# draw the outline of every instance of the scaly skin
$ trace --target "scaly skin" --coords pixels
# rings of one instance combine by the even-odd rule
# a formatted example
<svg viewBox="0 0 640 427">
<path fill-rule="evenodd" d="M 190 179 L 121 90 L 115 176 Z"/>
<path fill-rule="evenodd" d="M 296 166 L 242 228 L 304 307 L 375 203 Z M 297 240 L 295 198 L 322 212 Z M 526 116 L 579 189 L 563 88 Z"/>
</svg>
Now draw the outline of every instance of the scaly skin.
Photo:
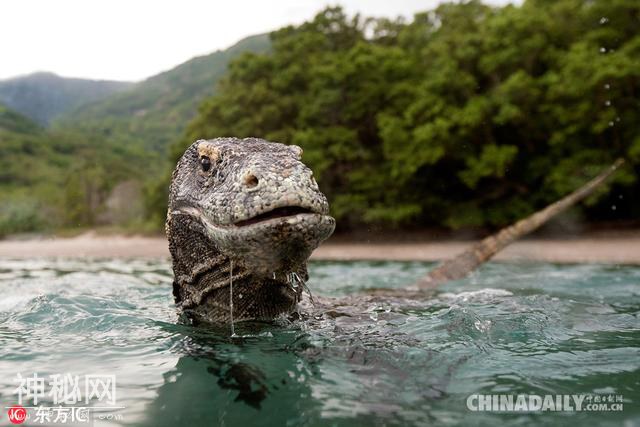
<svg viewBox="0 0 640 427">
<path fill-rule="evenodd" d="M 233 320 L 270 320 L 296 310 L 307 275 L 306 263 L 312 251 L 334 231 L 335 220 L 328 215 L 329 207 L 326 198 L 320 191 L 309 168 L 300 161 L 302 150 L 298 147 L 269 142 L 254 138 L 220 138 L 208 141 L 200 140 L 187 149 L 174 170 L 171 184 L 166 229 L 174 270 L 174 296 L 179 307 L 191 317 L 211 322 L 227 322 L 231 320 L 230 284 L 233 277 Z"/>
</svg>

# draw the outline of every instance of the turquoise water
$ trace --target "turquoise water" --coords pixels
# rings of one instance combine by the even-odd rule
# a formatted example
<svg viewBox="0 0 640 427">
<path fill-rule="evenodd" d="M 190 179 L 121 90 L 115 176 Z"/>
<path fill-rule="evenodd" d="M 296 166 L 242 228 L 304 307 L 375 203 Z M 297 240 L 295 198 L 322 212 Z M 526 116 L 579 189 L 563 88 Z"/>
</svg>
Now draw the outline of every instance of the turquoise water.
<svg viewBox="0 0 640 427">
<path fill-rule="evenodd" d="M 547 264 L 489 264 L 469 279 L 449 284 L 422 301 L 402 298 L 351 298 L 369 288 L 402 288 L 429 270 L 427 264 L 390 262 L 311 263 L 309 286 L 316 296 L 348 297 L 347 302 L 324 316 L 316 315 L 303 321 L 236 325 L 237 338 L 230 338 L 228 329 L 188 325 L 177 317 L 171 295 L 171 272 L 168 260 L 0 260 L 0 424 L 10 426 L 5 407 L 17 403 L 16 376 L 71 374 L 81 378 L 96 374 L 116 374 L 117 408 L 108 419 L 94 399 L 94 425 L 242 425 L 558 425 L 580 423 L 587 425 L 640 425 L 640 268 L 592 265 L 559 266 Z M 594 396 L 623 396 L 623 411 L 608 412 L 547 412 L 525 413 L 474 412 L 467 408 L 467 398 L 474 394 L 576 394 Z M 44 397 L 38 403 L 50 406 L 52 397 Z"/>
</svg>

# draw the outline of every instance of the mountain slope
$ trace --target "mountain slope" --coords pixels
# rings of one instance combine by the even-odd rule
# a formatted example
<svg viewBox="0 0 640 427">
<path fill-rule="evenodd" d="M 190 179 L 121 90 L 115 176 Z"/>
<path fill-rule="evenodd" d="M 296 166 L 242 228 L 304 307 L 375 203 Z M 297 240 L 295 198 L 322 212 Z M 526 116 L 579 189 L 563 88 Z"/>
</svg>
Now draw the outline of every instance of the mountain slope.
<svg viewBox="0 0 640 427">
<path fill-rule="evenodd" d="M 194 58 L 168 71 L 152 77 L 108 98 L 64 115 L 55 124 L 55 128 L 74 129 L 90 135 L 99 135 L 114 142 L 118 142 L 125 145 L 136 145 L 163 155 L 171 142 L 181 137 L 187 123 L 195 117 L 199 105 L 203 99 L 212 95 L 215 90 L 215 84 L 224 74 L 228 64 L 232 59 L 245 52 L 263 52 L 269 49 L 270 45 L 268 34 L 247 37 L 225 51 L 218 51 L 208 55 Z"/>
<path fill-rule="evenodd" d="M 146 186 L 159 185 L 159 177 L 165 173 L 166 149 L 171 141 L 181 138 L 186 124 L 194 118 L 202 99 L 214 93 L 216 82 L 223 76 L 230 60 L 245 52 L 263 52 L 269 49 L 270 43 L 267 34 L 246 38 L 229 49 L 193 59 L 173 69 L 126 88 L 103 99 L 85 105 L 89 95 L 95 96 L 94 86 L 85 84 L 86 96 L 71 96 L 82 84 L 69 89 L 69 79 L 43 74 L 3 82 L 4 94 L 16 107 L 4 106 L 0 97 L 0 209 L 0 236 L 10 233 L 101 224 L 143 224 L 142 205 L 147 193 Z M 33 114 L 35 105 L 37 116 L 43 125 L 54 116 L 53 126 L 45 127 L 15 111 L 19 107 Z M 61 107 L 66 111 L 60 118 L 55 118 Z"/>
<path fill-rule="evenodd" d="M 35 73 L 28 75 L 0 81 L 0 99 L 6 106 L 43 125 L 47 125 L 54 119 L 64 113 L 75 109 L 84 104 L 102 99 L 130 86 L 129 82 L 102 81 L 72 78 L 64 78 L 51 73 Z"/>
<path fill-rule="evenodd" d="M 38 133 L 41 129 L 38 124 L 34 122 L 30 119 L 12 110 L 0 102 L 0 131 L 22 133 Z"/>
<path fill-rule="evenodd" d="M 0 103 L 0 239 L 4 234 L 40 230 L 52 228 L 109 223 L 116 217 L 125 222 L 139 218 L 142 201 L 139 195 L 129 198 L 125 207 L 116 212 L 108 204 L 118 184 L 126 184 L 129 189 L 137 189 L 135 182 L 140 182 L 142 178 L 140 171 L 147 162 L 146 154 L 135 147 L 113 146 L 110 141 L 68 131 L 57 131 L 43 127 Z"/>
<path fill-rule="evenodd" d="M 0 201 L 0 237 L 8 233 L 38 230 L 46 226 L 46 219 L 50 212 L 47 208 L 53 204 L 50 195 L 55 192 L 61 181 L 61 171 L 68 156 L 56 152 L 42 127 L 28 118 L 0 104 Z"/>
</svg>

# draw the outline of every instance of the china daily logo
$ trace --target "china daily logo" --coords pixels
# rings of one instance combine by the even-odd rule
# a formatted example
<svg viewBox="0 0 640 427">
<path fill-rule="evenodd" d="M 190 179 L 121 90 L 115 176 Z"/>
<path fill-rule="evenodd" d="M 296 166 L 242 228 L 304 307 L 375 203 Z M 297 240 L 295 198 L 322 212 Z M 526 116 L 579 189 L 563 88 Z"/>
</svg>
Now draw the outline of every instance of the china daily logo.
<svg viewBox="0 0 640 427">
<path fill-rule="evenodd" d="M 116 404 L 116 376 L 96 374 L 80 376 L 67 373 L 42 376 L 37 373 L 25 377 L 19 372 L 13 380 L 17 385 L 14 392 L 17 397 L 17 404 L 10 407 L 5 407 L 10 421 L 14 424 L 21 424 L 27 420 L 31 424 L 77 424 L 90 423 L 92 419 L 91 413 L 96 412 L 96 418 L 110 420 L 122 420 L 122 416 L 112 412 L 124 408 Z"/>
<path fill-rule="evenodd" d="M 528 395 L 524 394 L 514 395 L 495 394 L 495 395 L 473 394 L 467 397 L 466 404 L 468 409 L 475 412 L 545 412 L 556 411 L 571 412 L 575 411 L 596 412 L 623 411 L 623 395 L 593 395 L 589 394 L 573 395 Z"/>
</svg>

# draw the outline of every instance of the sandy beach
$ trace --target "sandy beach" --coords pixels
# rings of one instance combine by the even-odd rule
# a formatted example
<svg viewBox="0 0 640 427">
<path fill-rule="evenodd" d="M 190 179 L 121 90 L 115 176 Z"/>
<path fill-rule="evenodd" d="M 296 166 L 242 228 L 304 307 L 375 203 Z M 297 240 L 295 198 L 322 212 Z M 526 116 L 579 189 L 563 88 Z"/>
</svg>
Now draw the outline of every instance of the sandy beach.
<svg viewBox="0 0 640 427">
<path fill-rule="evenodd" d="M 497 255 L 496 260 L 505 261 L 542 261 L 560 263 L 587 263 L 591 262 L 640 265 L 640 232 L 633 232 L 601 235 L 597 234 L 563 239 L 556 238 L 552 239 L 531 238 L 516 242 Z M 169 257 L 167 242 L 161 237 L 122 236 L 118 235 L 104 236 L 90 232 L 71 238 L 48 238 L 33 240 L 0 240 L 0 258 L 54 257 Z M 312 258 L 319 260 L 379 260 L 436 261 L 453 256 L 471 245 L 475 241 L 459 241 L 445 240 L 404 243 L 391 243 L 345 242 L 331 239 L 314 252 Z"/>
</svg>

